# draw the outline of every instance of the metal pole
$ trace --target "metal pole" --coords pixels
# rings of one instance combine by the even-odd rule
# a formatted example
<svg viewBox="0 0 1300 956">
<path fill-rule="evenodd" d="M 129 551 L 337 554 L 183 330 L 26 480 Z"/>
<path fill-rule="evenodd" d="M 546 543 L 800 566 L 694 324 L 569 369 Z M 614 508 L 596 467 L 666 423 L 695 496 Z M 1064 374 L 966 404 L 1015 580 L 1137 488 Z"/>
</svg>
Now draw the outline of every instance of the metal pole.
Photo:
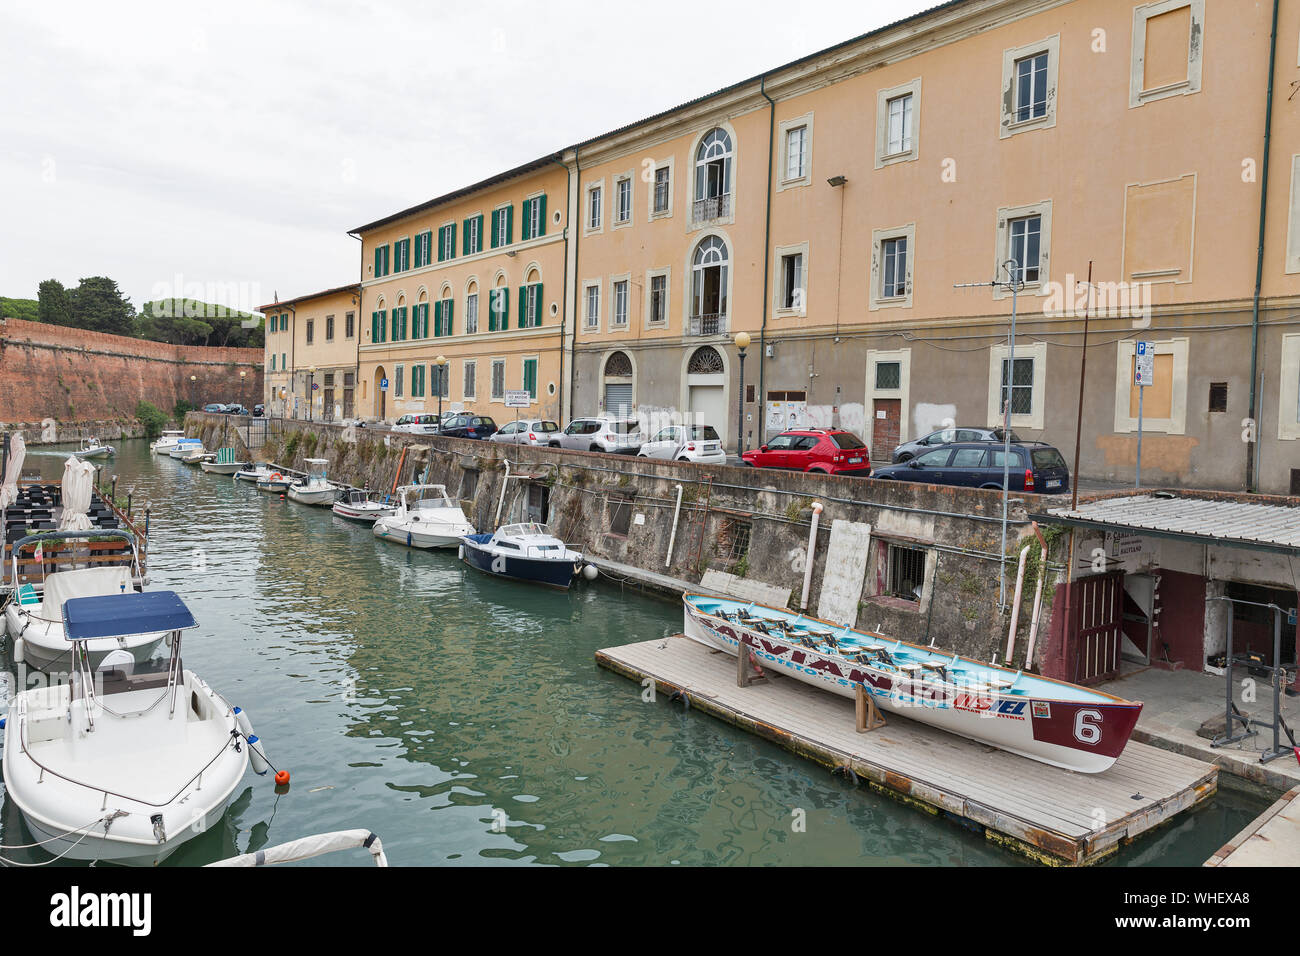
<svg viewBox="0 0 1300 956">
<path fill-rule="evenodd" d="M 1011 420 L 1011 398 L 1014 386 L 1015 332 L 1017 309 L 1017 293 L 1018 263 L 1011 259 L 1011 288 L 1013 299 L 1009 337 L 1009 359 L 1006 374 L 1006 383 L 1003 395 L 1004 409 L 1004 477 L 1002 501 L 1002 518 L 1000 564 L 999 611 L 1004 610 L 1006 606 L 1006 554 L 1008 530 L 1009 475 Z"/>
<path fill-rule="evenodd" d="M 739 365 L 738 416 L 737 423 L 738 432 L 737 437 L 737 457 L 743 455 L 744 443 L 744 364 L 746 355 L 745 348 L 738 349 Z"/>
<path fill-rule="evenodd" d="M 1143 404 L 1145 385 L 1139 384 L 1139 407 L 1137 441 L 1137 449 L 1135 487 L 1141 488 L 1141 461 L 1143 429 Z"/>
<path fill-rule="evenodd" d="M 1074 457 L 1074 472 L 1072 484 L 1072 498 L 1071 511 L 1077 510 L 1078 502 L 1078 489 L 1081 447 L 1082 414 L 1084 403 L 1086 372 L 1086 354 L 1088 339 L 1092 289 L 1092 281 L 1093 261 L 1089 260 L 1087 284 L 1088 296 L 1085 311 L 1080 371 L 1079 396 L 1077 409 L 1075 450 Z"/>
</svg>

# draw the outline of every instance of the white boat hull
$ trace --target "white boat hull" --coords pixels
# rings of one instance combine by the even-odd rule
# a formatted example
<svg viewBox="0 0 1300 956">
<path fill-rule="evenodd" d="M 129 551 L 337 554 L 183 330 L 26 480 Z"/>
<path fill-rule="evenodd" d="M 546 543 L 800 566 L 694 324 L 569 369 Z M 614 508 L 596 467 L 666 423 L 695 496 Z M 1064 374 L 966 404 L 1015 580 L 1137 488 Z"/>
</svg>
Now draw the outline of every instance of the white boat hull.
<svg viewBox="0 0 1300 956">
<path fill-rule="evenodd" d="M 361 522 L 372 523 L 381 518 L 390 517 L 395 514 L 395 509 L 390 507 L 377 506 L 369 508 L 359 507 L 337 500 L 332 507 L 333 513 L 345 519 Z"/>
<path fill-rule="evenodd" d="M 28 669 L 46 672 L 54 668 L 67 673 L 73 669 L 69 643 L 62 623 L 27 613 L 30 609 L 11 603 L 4 612 L 6 630 L 13 644 L 21 640 L 23 661 Z M 136 664 L 149 660 L 166 636 L 165 632 L 156 632 L 151 634 L 133 635 L 129 637 L 96 639 L 85 642 L 93 671 L 98 668 L 109 654 L 120 649 L 129 653 Z"/>
<path fill-rule="evenodd" d="M 287 494 L 289 498 L 300 503 L 319 506 L 331 506 L 337 495 L 337 491 L 334 487 L 322 488 L 306 488 L 296 485 L 291 485 L 288 489 Z"/>
<path fill-rule="evenodd" d="M 383 518 L 376 520 L 373 531 L 376 537 L 412 547 L 424 549 L 441 549 L 454 548 L 460 546 L 462 534 L 473 532 L 472 526 L 459 526 L 468 530 L 461 530 L 457 527 L 428 521 L 412 521 L 402 522 Z"/>
<path fill-rule="evenodd" d="M 233 475 L 244 467 L 243 463 L 235 462 L 229 463 L 205 462 L 201 462 L 201 467 L 204 472 L 226 475 Z"/>
</svg>

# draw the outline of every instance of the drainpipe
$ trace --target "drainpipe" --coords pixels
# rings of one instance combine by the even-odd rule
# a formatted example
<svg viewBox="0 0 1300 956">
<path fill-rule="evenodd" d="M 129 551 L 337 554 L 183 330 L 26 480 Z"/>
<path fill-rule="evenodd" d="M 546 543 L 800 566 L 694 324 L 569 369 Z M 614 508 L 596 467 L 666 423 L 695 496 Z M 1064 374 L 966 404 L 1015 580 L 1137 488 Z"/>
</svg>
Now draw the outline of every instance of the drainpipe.
<svg viewBox="0 0 1300 956">
<path fill-rule="evenodd" d="M 763 251 L 764 256 L 762 322 L 760 330 L 759 353 L 760 362 L 757 400 L 759 415 L 759 434 L 757 444 L 761 445 L 765 439 L 765 383 L 766 329 L 768 320 L 770 269 L 770 238 L 774 135 L 774 100 L 765 92 L 765 75 L 760 78 L 760 93 L 769 104 L 769 129 L 765 224 Z M 737 424 L 743 435 L 744 420 Z M 805 583 L 805 603 L 807 591 Z M 742 404 L 744 399 L 743 393 L 741 398 Z"/>
<path fill-rule="evenodd" d="M 576 352 L 576 330 L 579 324 L 578 313 L 578 295 L 580 284 L 579 275 L 581 229 L 575 229 L 573 233 L 574 245 L 574 286 L 572 296 L 572 307 L 575 320 L 575 337 L 574 348 Z M 570 368 L 570 402 L 576 389 L 576 353 L 571 357 Z M 574 146 L 574 166 L 573 179 L 580 187 L 580 176 L 581 168 L 579 158 L 580 147 Z M 582 194 L 578 190 L 578 221 L 582 222 Z M 572 207 L 570 198 L 569 208 L 565 212 L 572 221 Z M 564 426 L 563 405 L 560 410 L 560 426 Z M 571 220 L 567 225 L 572 226 Z"/>
<path fill-rule="evenodd" d="M 364 302 L 364 270 L 365 266 L 364 245 L 361 235 L 354 233 L 348 233 L 359 242 L 359 274 L 357 290 L 357 300 L 356 323 L 354 327 L 356 342 L 354 369 L 353 400 L 352 412 L 354 418 L 359 418 L 358 412 L 357 397 L 361 380 L 360 371 L 360 357 L 359 352 L 363 326 Z"/>
<path fill-rule="evenodd" d="M 507 458 L 502 458 L 505 468 L 505 473 L 502 482 L 502 489 L 498 505 L 494 519 L 493 530 L 499 527 L 501 514 L 508 485 L 508 480 L 510 476 L 509 469 L 510 463 Z"/>
<path fill-rule="evenodd" d="M 1256 270 L 1253 296 L 1251 346 L 1251 376 L 1248 417 L 1254 426 L 1254 442 L 1247 444 L 1246 489 L 1253 494 L 1257 489 L 1257 465 L 1259 450 L 1259 423 L 1257 417 L 1258 350 L 1260 323 L 1260 305 L 1265 245 L 1265 231 L 1269 176 L 1269 166 L 1274 89 L 1277 29 L 1280 0 L 1273 0 L 1264 138 Z"/>
<path fill-rule="evenodd" d="M 816 539 L 820 515 L 824 506 L 819 502 L 815 502 L 812 506 L 812 516 L 804 580 L 800 607 L 801 611 L 806 610 L 810 588 L 815 555 Z"/>
<path fill-rule="evenodd" d="M 670 567 L 673 553 L 676 533 L 678 524 L 683 493 L 683 485 L 679 483 L 676 486 L 677 495 L 672 527 L 667 553 L 665 560 L 665 567 Z"/>
<path fill-rule="evenodd" d="M 560 159 L 551 160 L 566 170 L 566 194 L 565 215 L 562 292 L 560 303 L 565 303 L 568 298 L 568 252 L 570 227 L 571 199 L 570 193 L 573 175 L 566 164 Z M 561 325 L 559 345 L 560 358 L 559 383 L 559 396 L 557 418 L 562 428 L 564 423 L 564 354 L 567 323 L 567 311 L 562 307 L 561 314 Z M 575 149 L 575 166 L 576 164 L 576 147 Z"/>
<path fill-rule="evenodd" d="M 1047 544 L 1036 522 L 1031 525 L 1041 547 L 1040 558 L 1025 660 L 1024 665 L 1025 669 L 1032 669 L 1038 628 L 1040 620 L 1041 602 L 1044 583 L 1048 570 L 1047 562 L 1048 552 Z"/>
</svg>

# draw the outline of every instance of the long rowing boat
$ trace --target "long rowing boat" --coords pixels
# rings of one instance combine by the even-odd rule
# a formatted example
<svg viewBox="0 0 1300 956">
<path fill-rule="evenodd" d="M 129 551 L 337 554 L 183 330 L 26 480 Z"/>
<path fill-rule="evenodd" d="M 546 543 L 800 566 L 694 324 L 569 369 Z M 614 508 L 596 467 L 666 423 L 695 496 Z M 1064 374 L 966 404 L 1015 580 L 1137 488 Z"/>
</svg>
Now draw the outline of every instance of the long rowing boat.
<svg viewBox="0 0 1300 956">
<path fill-rule="evenodd" d="M 1126 745 L 1144 705 L 1068 683 L 988 664 L 756 603 L 684 593 L 685 632 L 690 638 L 737 656 L 743 644 L 757 664 L 843 696 L 854 697 L 861 685 L 881 708 L 956 734 L 1055 766 L 1086 773 L 1099 773 L 1111 767 Z"/>
</svg>

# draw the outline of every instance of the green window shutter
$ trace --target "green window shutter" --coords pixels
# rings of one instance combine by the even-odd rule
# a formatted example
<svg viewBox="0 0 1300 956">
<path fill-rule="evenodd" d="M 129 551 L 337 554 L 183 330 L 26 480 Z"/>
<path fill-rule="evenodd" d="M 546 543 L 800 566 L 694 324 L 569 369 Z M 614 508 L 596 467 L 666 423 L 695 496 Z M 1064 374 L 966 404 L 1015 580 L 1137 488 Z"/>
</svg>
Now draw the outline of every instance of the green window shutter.
<svg viewBox="0 0 1300 956">
<path fill-rule="evenodd" d="M 490 248 L 496 248 L 498 245 L 497 238 L 498 232 L 499 210 L 493 210 L 491 214 L 491 233 L 489 238 Z"/>
<path fill-rule="evenodd" d="M 403 307 L 400 309 L 401 315 L 400 322 L 401 334 L 401 338 L 403 341 L 407 339 L 407 307 Z"/>
<path fill-rule="evenodd" d="M 539 205 L 538 226 L 538 236 L 544 236 L 546 232 L 546 195 L 544 194 L 533 201 Z"/>
<path fill-rule="evenodd" d="M 372 328 L 371 341 L 375 342 L 379 341 L 378 334 L 378 314 L 377 311 L 372 313 Z"/>
<path fill-rule="evenodd" d="M 455 245 L 457 225 L 454 223 L 447 227 L 450 231 L 450 245 L 452 252 L 452 259 L 455 255 Z"/>
<path fill-rule="evenodd" d="M 536 384 L 537 378 L 537 361 L 533 359 L 524 360 L 524 389 L 528 391 L 531 397 L 535 399 L 537 396 L 537 388 Z"/>
<path fill-rule="evenodd" d="M 470 231 L 468 227 L 469 220 L 465 220 L 463 224 L 464 226 L 462 237 L 462 255 L 467 255 L 472 254 L 469 245 Z"/>
<path fill-rule="evenodd" d="M 504 212 L 506 219 L 506 243 L 507 245 L 513 242 L 513 205 L 504 208 Z"/>
<path fill-rule="evenodd" d="M 444 232 L 446 227 L 440 227 L 438 230 L 438 240 L 437 261 L 440 262 L 444 261 Z"/>
<path fill-rule="evenodd" d="M 446 334 L 450 335 L 454 334 L 453 327 L 454 305 L 454 300 L 448 299 L 446 302 L 444 312 L 444 320 L 446 327 Z"/>
<path fill-rule="evenodd" d="M 540 326 L 542 322 L 543 287 L 541 282 L 536 284 L 537 291 L 534 309 L 533 322 L 534 326 Z"/>
<path fill-rule="evenodd" d="M 527 286 L 525 285 L 520 287 L 519 307 L 518 328 L 525 328 L 527 325 Z"/>
<path fill-rule="evenodd" d="M 521 206 L 521 240 L 526 241 L 531 238 L 531 210 L 532 200 L 526 198 Z"/>
<path fill-rule="evenodd" d="M 499 289 L 501 309 L 498 321 L 498 330 L 508 330 L 509 326 L 509 286 L 504 286 Z"/>
<path fill-rule="evenodd" d="M 439 337 L 443 335 L 443 302 L 440 300 L 434 303 L 434 336 Z"/>
<path fill-rule="evenodd" d="M 485 247 L 483 240 L 484 226 L 484 217 L 481 213 L 477 218 L 477 241 L 478 251 L 482 251 Z"/>
<path fill-rule="evenodd" d="M 382 276 L 381 265 L 381 247 L 377 246 L 374 250 L 374 275 L 378 277 Z"/>
</svg>

